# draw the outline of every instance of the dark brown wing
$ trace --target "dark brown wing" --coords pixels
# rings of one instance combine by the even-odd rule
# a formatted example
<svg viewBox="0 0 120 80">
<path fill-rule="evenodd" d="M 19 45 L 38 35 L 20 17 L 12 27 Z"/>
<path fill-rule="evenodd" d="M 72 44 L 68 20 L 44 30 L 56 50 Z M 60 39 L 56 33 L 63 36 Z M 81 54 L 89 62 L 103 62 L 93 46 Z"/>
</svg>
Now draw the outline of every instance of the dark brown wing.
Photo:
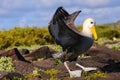
<svg viewBox="0 0 120 80">
<path fill-rule="evenodd" d="M 77 38 L 83 38 L 84 36 L 78 31 L 74 25 L 74 21 L 78 15 L 81 11 L 77 11 L 71 14 L 69 14 L 66 10 L 61 7 L 59 7 L 56 11 L 54 15 L 53 16 L 52 20 L 50 22 L 49 27 L 49 31 L 50 33 L 53 37 L 57 43 L 58 44 L 62 46 L 64 50 L 65 49 L 69 48 L 69 47 L 74 45 L 79 42 L 79 39 Z"/>
</svg>

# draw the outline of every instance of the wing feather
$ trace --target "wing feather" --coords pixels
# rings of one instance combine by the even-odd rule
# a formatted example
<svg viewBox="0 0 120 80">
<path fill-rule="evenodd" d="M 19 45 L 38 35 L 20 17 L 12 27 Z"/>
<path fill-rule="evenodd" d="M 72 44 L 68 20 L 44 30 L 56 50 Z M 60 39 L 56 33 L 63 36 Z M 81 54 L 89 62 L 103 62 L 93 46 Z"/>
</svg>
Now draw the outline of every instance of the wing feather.
<svg viewBox="0 0 120 80">
<path fill-rule="evenodd" d="M 65 49 L 71 46 L 76 44 L 77 42 L 78 44 L 78 38 L 82 37 L 80 38 L 85 37 L 75 28 L 74 23 L 74 21 L 78 15 L 81 11 L 77 11 L 72 14 L 69 14 L 64 8 L 60 7 L 56 10 L 56 11 L 54 15 L 53 16 L 52 20 L 50 22 L 48 28 L 49 26 L 49 31 L 50 33 L 53 37 L 55 39 L 56 43 L 60 45 Z"/>
</svg>

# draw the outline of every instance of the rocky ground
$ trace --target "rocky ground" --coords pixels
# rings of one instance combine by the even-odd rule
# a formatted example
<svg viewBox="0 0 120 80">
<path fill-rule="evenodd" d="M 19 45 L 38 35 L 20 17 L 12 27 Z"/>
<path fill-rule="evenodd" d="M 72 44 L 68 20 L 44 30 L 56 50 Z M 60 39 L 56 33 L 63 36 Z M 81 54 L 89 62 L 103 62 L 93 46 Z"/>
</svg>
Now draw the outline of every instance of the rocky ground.
<svg viewBox="0 0 120 80">
<path fill-rule="evenodd" d="M 25 49 L 18 50 L 17 48 L 16 48 L 9 50 L 6 51 L 6 50 L 0 52 L 0 57 L 3 56 L 11 57 L 12 58 L 15 69 L 15 72 L 0 72 L 0 80 L 37 80 L 120 80 L 120 51 L 118 51 L 111 49 L 108 48 L 103 45 L 94 44 L 92 48 L 86 52 L 84 56 L 78 58 L 77 62 L 82 65 L 84 66 L 91 67 L 95 67 L 99 68 L 95 71 L 87 72 L 87 73 L 83 71 L 82 73 L 82 77 L 77 77 L 71 78 L 70 79 L 69 74 L 63 63 L 60 62 L 60 61 L 53 58 L 52 58 L 51 54 L 56 53 L 56 51 L 46 46 L 35 50 L 30 53 L 29 50 Z M 75 66 L 75 62 L 67 62 L 69 67 L 71 71 L 77 70 L 81 70 L 79 67 Z M 93 73 L 98 73 L 98 71 L 100 71 L 101 76 L 98 75 L 97 77 L 94 77 L 95 74 Z M 38 71 L 36 75 L 32 75 L 36 67 L 38 69 L 35 71 Z M 29 76 L 26 79 L 25 74 Z M 93 76 L 90 76 L 90 74 L 93 74 Z M 104 76 L 105 74 L 105 77 L 100 77 L 102 76 Z M 50 71 L 50 73 L 48 72 L 46 71 Z M 40 75 L 37 75 L 38 74 Z"/>
</svg>

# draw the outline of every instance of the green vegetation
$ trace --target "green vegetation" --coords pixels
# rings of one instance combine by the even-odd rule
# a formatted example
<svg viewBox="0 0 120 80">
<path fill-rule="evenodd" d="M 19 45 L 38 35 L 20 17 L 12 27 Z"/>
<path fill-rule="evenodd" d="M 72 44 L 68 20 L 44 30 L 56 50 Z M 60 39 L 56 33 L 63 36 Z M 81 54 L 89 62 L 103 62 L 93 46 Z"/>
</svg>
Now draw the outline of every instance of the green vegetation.
<svg viewBox="0 0 120 80">
<path fill-rule="evenodd" d="M 60 51 L 62 51 L 62 47 L 59 45 L 53 44 L 55 45 L 46 45 L 49 47 L 59 52 Z"/>
<path fill-rule="evenodd" d="M 61 71 L 59 71 L 55 69 L 50 69 L 43 72 L 47 73 L 46 74 L 50 75 L 50 79 L 52 80 L 56 79 L 55 76 Z"/>
<path fill-rule="evenodd" d="M 23 79 L 17 76 L 15 76 L 14 75 L 13 80 L 23 80 Z M 8 78 L 7 80 L 9 80 Z"/>
<path fill-rule="evenodd" d="M 29 47 L 33 45 L 48 45 L 55 44 L 55 42 L 49 32 L 47 27 L 42 28 L 36 27 L 31 27 L 27 26 L 23 28 L 19 27 L 16 27 L 12 29 L 8 30 L 4 30 L 0 31 L 0 49 L 3 49 L 12 47 L 25 46 L 29 46 Z M 103 38 L 107 39 L 111 39 L 112 41 L 113 37 L 118 38 L 120 38 L 120 30 L 119 23 L 114 23 L 116 24 L 99 25 L 96 26 L 96 29 L 99 39 Z M 82 27 L 80 26 L 76 27 L 81 31 Z M 55 47 L 53 48 L 58 48 L 59 50 L 57 51 L 61 50 L 61 48 Z"/>
<path fill-rule="evenodd" d="M 83 71 L 82 76 L 86 77 L 87 79 L 88 80 L 97 80 L 97 78 L 107 78 L 107 73 L 104 73 L 100 71 L 98 71 L 94 73 L 84 72 Z"/>
<path fill-rule="evenodd" d="M 82 54 L 77 57 L 79 58 L 90 58 L 92 56 L 88 56 L 84 54 Z"/>
<path fill-rule="evenodd" d="M 41 61 L 45 60 L 45 57 L 41 57 L 43 58 L 38 58 L 37 61 Z"/>
<path fill-rule="evenodd" d="M 24 80 L 18 76 L 14 76 L 13 79 L 14 80 Z M 5 77 L 1 80 L 11 80 L 9 78 Z"/>
<path fill-rule="evenodd" d="M 36 77 L 40 77 L 41 76 L 39 72 L 39 69 L 38 68 L 34 68 L 33 73 L 28 74 L 24 74 L 25 79 Z"/>
<path fill-rule="evenodd" d="M 107 47 L 117 50 L 120 50 L 120 42 L 117 43 L 113 44 L 108 45 L 110 44 L 107 45 Z"/>
<path fill-rule="evenodd" d="M 98 41 L 95 41 L 99 44 L 104 44 L 106 42 L 111 41 L 111 40 L 105 37 L 106 38 L 99 38 Z"/>
<path fill-rule="evenodd" d="M 57 65 L 57 66 L 63 63 L 62 62 L 60 59 L 56 58 L 55 61 L 55 65 Z"/>
<path fill-rule="evenodd" d="M 12 58 L 8 57 L 1 57 L 0 60 L 0 71 L 13 72 L 14 70 L 13 63 L 12 62 Z"/>
<path fill-rule="evenodd" d="M 10 47 L 12 47 L 15 46 L 13 47 L 17 46 L 15 47 L 20 46 L 25 46 L 38 45 L 53 44 L 54 42 L 52 37 L 51 37 L 47 28 L 30 27 L 26 27 L 22 28 L 20 27 L 16 27 L 14 28 L 9 30 L 1 31 L 0 32 L 0 49 L 4 49 Z"/>
</svg>

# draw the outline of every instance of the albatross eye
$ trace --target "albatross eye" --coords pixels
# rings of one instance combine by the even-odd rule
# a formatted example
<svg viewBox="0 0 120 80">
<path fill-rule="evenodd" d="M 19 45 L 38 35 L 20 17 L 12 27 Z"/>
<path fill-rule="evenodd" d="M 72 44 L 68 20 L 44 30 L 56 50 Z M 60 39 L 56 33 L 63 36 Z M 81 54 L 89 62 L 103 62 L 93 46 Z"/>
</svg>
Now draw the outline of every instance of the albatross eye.
<svg viewBox="0 0 120 80">
<path fill-rule="evenodd" d="M 92 25 L 94 22 L 91 22 Z"/>
</svg>

